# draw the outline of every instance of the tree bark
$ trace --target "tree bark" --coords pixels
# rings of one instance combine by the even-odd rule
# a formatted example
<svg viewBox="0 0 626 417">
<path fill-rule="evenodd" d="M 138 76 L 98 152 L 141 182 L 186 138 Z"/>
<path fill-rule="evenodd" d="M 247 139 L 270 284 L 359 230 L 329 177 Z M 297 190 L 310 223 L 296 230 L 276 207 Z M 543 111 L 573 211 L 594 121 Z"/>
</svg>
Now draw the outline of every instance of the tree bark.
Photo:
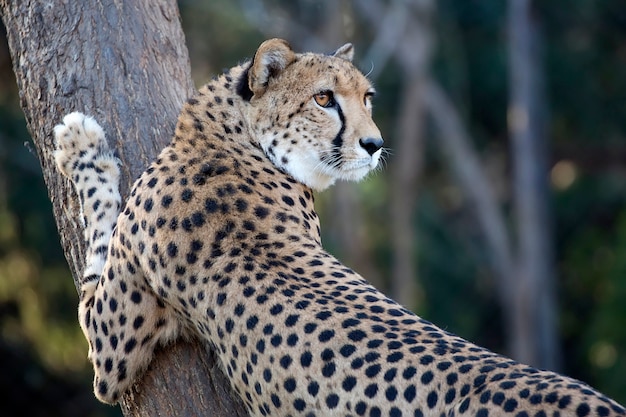
<svg viewBox="0 0 626 417">
<path fill-rule="evenodd" d="M 21 105 L 41 164 L 64 250 L 76 284 L 84 266 L 84 247 L 78 209 L 78 201 L 71 185 L 54 166 L 52 129 L 70 111 L 81 111 L 95 117 L 109 135 L 108 141 L 122 162 L 122 196 L 126 196 L 132 183 L 161 149 L 170 141 L 178 114 L 184 102 L 194 91 L 190 75 L 189 60 L 176 2 L 172 0 L 155 3 L 148 0 L 125 2 L 102 0 L 88 2 L 0 0 L 0 11 L 5 26 L 20 94 Z M 125 416 L 240 416 L 247 415 L 208 348 L 195 341 L 181 342 L 158 352 L 149 370 L 122 399 L 121 407 Z"/>
</svg>

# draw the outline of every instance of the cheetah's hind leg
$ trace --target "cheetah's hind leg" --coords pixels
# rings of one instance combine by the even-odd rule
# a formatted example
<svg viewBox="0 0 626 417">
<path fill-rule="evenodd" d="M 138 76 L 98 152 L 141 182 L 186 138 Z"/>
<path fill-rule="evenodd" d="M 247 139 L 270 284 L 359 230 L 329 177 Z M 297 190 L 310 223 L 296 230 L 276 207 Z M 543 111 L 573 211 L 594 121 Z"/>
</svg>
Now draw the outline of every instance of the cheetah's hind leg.
<svg viewBox="0 0 626 417">
<path fill-rule="evenodd" d="M 81 283 L 81 298 L 94 292 L 96 284 L 102 273 L 112 232 L 115 226 L 121 205 L 121 198 L 119 190 L 119 161 L 110 151 L 104 136 L 104 131 L 94 119 L 79 112 L 74 112 L 65 116 L 62 124 L 57 125 L 54 129 L 56 149 L 53 156 L 60 171 L 71 180 L 79 197 L 87 251 L 85 267 Z"/>
</svg>

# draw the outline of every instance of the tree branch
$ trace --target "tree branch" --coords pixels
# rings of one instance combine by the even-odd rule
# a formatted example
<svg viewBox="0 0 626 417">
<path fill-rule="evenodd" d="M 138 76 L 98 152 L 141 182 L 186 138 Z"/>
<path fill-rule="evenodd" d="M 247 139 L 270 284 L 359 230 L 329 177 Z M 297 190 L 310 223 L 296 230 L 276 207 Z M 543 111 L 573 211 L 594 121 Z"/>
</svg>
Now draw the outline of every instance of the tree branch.
<svg viewBox="0 0 626 417">
<path fill-rule="evenodd" d="M 441 88 L 431 80 L 424 85 L 424 102 L 438 132 L 439 145 L 449 162 L 450 167 L 473 207 L 486 239 L 492 267 L 498 276 L 499 290 L 506 301 L 511 299 L 512 295 L 510 291 L 514 268 L 511 244 L 503 217 L 492 189 L 482 169 L 478 155 L 470 145 L 471 141 L 463 126 L 460 116 Z"/>
</svg>

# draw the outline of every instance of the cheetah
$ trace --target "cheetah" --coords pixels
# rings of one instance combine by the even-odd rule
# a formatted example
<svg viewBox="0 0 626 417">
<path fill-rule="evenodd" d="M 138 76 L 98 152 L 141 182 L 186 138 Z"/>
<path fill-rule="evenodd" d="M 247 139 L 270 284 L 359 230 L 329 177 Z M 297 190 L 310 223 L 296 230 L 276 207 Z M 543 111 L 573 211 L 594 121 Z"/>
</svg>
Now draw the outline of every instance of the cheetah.
<svg viewBox="0 0 626 417">
<path fill-rule="evenodd" d="M 183 107 L 172 142 L 136 181 L 123 210 L 117 186 L 120 170 L 96 121 L 80 113 L 71 113 L 55 129 L 57 166 L 75 185 L 81 203 L 89 252 L 80 290 L 79 322 L 89 344 L 89 357 L 95 370 L 94 391 L 99 400 L 114 404 L 148 366 L 155 348 L 182 336 L 202 338 L 216 349 L 221 367 L 252 416 L 491 416 L 626 416 L 625 408 L 579 381 L 520 364 L 444 331 L 391 300 L 321 247 L 319 220 L 314 209 L 313 190 L 323 190 L 338 180 L 360 180 L 379 165 L 384 142 L 371 116 L 374 87 L 352 64 L 353 48 L 349 43 L 330 55 L 294 52 L 285 40 L 272 39 L 262 43 L 251 60 L 231 69 L 200 89 Z"/>
</svg>

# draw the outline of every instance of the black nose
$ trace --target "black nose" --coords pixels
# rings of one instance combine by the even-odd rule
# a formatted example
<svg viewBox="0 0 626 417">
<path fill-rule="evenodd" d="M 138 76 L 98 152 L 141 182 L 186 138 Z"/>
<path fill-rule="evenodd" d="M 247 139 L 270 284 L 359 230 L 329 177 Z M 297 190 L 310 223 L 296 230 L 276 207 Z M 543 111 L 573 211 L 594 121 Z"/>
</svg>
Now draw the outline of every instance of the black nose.
<svg viewBox="0 0 626 417">
<path fill-rule="evenodd" d="M 359 142 L 362 148 L 363 148 L 367 151 L 369 155 L 372 155 L 382 147 L 383 143 L 383 139 L 381 138 L 373 138 L 367 137 L 369 138 L 360 138 Z"/>
</svg>

